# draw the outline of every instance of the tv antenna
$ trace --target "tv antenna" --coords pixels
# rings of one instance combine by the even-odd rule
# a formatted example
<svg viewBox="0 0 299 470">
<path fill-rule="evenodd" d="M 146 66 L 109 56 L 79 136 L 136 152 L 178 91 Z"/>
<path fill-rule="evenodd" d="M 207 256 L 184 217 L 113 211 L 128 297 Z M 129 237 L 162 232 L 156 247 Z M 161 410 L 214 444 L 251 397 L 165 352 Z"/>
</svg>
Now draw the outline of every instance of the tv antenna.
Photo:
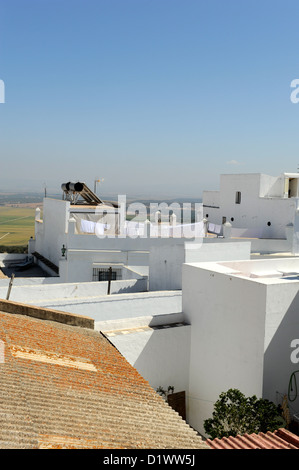
<svg viewBox="0 0 299 470">
<path fill-rule="evenodd" d="M 94 193 L 96 194 L 97 183 L 102 183 L 104 180 L 104 178 L 99 178 L 101 179 L 96 179 L 94 182 Z"/>
</svg>

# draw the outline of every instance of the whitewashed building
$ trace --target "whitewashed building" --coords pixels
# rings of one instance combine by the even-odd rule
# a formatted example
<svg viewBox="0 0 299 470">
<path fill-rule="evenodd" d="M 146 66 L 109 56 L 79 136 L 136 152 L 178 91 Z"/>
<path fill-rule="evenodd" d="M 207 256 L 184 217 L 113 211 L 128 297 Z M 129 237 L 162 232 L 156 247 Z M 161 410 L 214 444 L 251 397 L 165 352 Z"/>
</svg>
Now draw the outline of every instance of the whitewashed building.
<svg viewBox="0 0 299 470">
<path fill-rule="evenodd" d="M 44 197 L 42 217 L 40 209 L 36 209 L 35 226 L 35 236 L 29 242 L 29 253 L 50 275 L 59 277 L 59 282 L 86 282 L 107 280 L 109 269 L 112 268 L 112 280 L 135 279 L 148 278 L 149 272 L 149 253 L 152 246 L 158 246 L 162 245 L 175 246 L 203 236 L 203 224 L 202 220 L 197 223 L 185 225 L 176 224 L 175 215 L 171 216 L 168 223 L 160 223 L 157 219 L 152 223 L 147 219 L 142 222 L 130 221 L 126 220 L 125 208 L 122 204 L 101 200 L 82 183 L 68 183 L 62 186 L 65 195 L 62 200 Z M 200 235 L 196 232 L 200 227 Z"/>
<path fill-rule="evenodd" d="M 212 417 L 213 407 L 220 394 L 231 388 L 238 389 L 247 396 L 255 395 L 260 398 L 266 398 L 279 405 L 285 395 L 289 404 L 291 417 L 299 415 L 299 397 L 296 385 L 299 375 L 293 379 L 292 389 L 289 387 L 293 372 L 298 371 L 299 321 L 299 258 L 266 259 L 255 260 L 184 264 L 183 270 L 182 308 L 186 322 L 191 323 L 188 405 L 191 426 L 204 434 L 203 424 L 205 419 Z"/>
<path fill-rule="evenodd" d="M 295 220 L 299 205 L 299 173 L 284 173 L 276 177 L 263 174 L 224 174 L 220 176 L 220 191 L 203 191 L 203 203 L 204 211 L 203 216 L 209 221 L 209 231 L 216 232 L 226 222 L 232 225 L 232 236 L 251 237 L 273 239 L 286 239 L 286 226 L 295 225 Z"/>
</svg>

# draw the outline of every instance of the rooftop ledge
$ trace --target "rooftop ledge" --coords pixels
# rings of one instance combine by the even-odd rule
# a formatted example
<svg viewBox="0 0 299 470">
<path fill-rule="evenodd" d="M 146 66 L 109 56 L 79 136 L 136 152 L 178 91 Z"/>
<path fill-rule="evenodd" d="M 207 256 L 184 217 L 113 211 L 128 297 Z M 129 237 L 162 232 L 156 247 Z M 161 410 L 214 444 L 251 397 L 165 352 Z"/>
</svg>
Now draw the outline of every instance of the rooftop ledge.
<svg viewBox="0 0 299 470">
<path fill-rule="evenodd" d="M 15 314 L 28 316 L 43 320 L 54 321 L 68 325 L 82 327 L 90 329 L 94 329 L 94 320 L 89 317 L 60 311 L 46 308 L 42 307 L 37 307 L 25 304 L 7 300 L 0 299 L 0 312 Z"/>
<path fill-rule="evenodd" d="M 240 278 L 265 284 L 280 284 L 288 282 L 291 283 L 299 283 L 299 259 L 294 257 L 290 258 L 264 259 L 216 262 L 194 263 L 186 263 L 187 265 L 210 271 L 212 275 L 219 274 L 230 276 L 231 278 Z"/>
</svg>

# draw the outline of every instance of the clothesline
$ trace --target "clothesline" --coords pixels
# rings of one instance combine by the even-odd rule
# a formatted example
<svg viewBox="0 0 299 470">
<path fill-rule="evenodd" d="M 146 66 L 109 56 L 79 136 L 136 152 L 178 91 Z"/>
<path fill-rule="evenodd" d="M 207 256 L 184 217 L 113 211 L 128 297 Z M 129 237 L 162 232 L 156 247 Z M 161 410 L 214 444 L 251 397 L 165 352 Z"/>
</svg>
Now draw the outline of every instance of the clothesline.
<svg viewBox="0 0 299 470">
<path fill-rule="evenodd" d="M 211 223 L 209 221 L 208 226 L 208 230 L 211 234 L 212 233 L 220 235 L 222 230 L 222 226 L 217 224 Z"/>
<path fill-rule="evenodd" d="M 160 225 L 150 223 L 150 236 L 156 236 L 160 235 L 165 236 L 193 235 L 200 236 L 204 236 L 203 230 L 204 230 L 203 222 L 184 224 L 176 225 L 158 224 Z M 81 219 L 80 228 L 81 233 L 104 235 L 106 230 L 110 230 L 111 225 L 98 222 L 88 221 L 90 220 Z M 126 221 L 121 228 L 120 233 L 121 235 L 132 236 L 146 236 L 145 230 L 147 230 L 146 224 L 143 222 L 136 222 Z"/>
</svg>

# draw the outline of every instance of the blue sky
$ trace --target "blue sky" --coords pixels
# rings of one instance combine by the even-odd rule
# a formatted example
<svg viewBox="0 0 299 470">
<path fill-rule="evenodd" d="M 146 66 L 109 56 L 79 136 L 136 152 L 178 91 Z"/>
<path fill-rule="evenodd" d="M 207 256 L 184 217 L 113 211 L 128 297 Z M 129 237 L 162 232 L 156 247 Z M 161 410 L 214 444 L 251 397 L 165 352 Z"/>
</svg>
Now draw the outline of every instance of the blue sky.
<svg viewBox="0 0 299 470">
<path fill-rule="evenodd" d="M 82 180 L 93 187 L 96 178 L 104 178 L 98 191 L 104 194 L 126 194 L 176 197 L 180 196 L 201 197 L 203 189 L 218 189 L 220 173 L 264 173 L 277 175 L 284 171 L 296 171 L 299 166 L 299 104 L 290 102 L 291 81 L 299 77 L 299 2 L 294 0 L 19 0 L 0 0 L 0 78 L 5 82 L 5 103 L 0 105 L 0 190 L 22 188 L 59 190 L 62 182 Z"/>
</svg>

